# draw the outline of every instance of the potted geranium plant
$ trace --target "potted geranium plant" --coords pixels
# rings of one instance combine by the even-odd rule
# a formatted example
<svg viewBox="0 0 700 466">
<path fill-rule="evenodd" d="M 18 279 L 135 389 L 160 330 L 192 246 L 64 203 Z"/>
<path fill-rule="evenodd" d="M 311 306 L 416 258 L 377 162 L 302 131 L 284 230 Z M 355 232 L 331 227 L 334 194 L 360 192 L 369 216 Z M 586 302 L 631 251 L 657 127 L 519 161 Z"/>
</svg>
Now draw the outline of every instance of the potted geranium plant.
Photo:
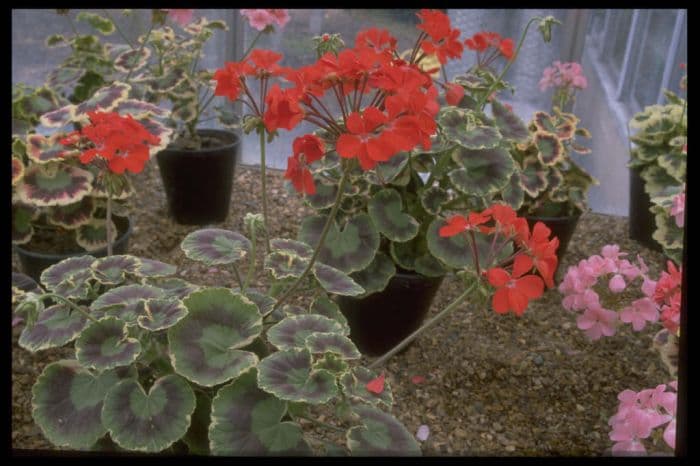
<svg viewBox="0 0 700 466">
<path fill-rule="evenodd" d="M 125 170 L 137 174 L 151 156 L 167 144 L 170 131 L 157 121 L 168 113 L 150 103 L 128 98 L 130 86 L 118 82 L 96 91 L 92 97 L 77 105 L 71 104 L 41 115 L 40 123 L 53 131 L 47 135 L 31 132 L 25 136 L 13 135 L 12 152 L 12 240 L 25 273 L 37 279 L 44 268 L 65 258 L 88 251 L 98 256 L 126 250 L 131 229 L 126 202 L 133 190 Z M 81 155 L 81 148 L 94 150 L 87 155 Z"/>
<path fill-rule="evenodd" d="M 552 66 L 545 69 L 540 84 L 540 90 L 554 88 L 551 112 L 536 111 L 527 128 L 528 134 L 525 139 L 514 144 L 511 148 L 511 153 L 519 168 L 519 175 L 524 198 L 519 212 L 527 217 L 532 225 L 539 220 L 545 223 L 559 239 L 558 257 L 560 261 L 565 252 L 580 217 L 587 208 L 587 193 L 591 185 L 599 183 L 587 171 L 573 160 L 571 153 L 588 154 L 590 149 L 577 142 L 576 137 L 590 138 L 592 134 L 586 129 L 579 126 L 580 120 L 567 110 L 574 105 L 576 90 L 587 88 L 587 81 L 578 62 L 562 63 L 556 60 Z"/>
</svg>

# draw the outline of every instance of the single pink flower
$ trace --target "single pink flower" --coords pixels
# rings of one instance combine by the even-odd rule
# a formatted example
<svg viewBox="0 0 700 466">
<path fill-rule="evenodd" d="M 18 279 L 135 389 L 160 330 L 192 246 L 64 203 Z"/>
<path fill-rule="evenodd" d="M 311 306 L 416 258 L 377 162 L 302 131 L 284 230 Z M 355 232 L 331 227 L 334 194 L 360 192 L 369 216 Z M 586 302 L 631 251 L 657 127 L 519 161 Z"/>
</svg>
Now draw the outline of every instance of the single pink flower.
<svg viewBox="0 0 700 466">
<path fill-rule="evenodd" d="M 666 427 L 663 434 L 663 438 L 667 445 L 674 449 L 675 449 L 676 429 L 676 420 L 674 417 L 669 423 Z"/>
<path fill-rule="evenodd" d="M 621 274 L 615 274 L 610 280 L 608 286 L 610 290 L 614 293 L 619 293 L 625 290 L 627 285 L 624 279 Z"/>
<path fill-rule="evenodd" d="M 631 305 L 623 309 L 620 313 L 620 320 L 625 323 L 631 323 L 635 331 L 640 331 L 645 327 L 647 322 L 656 322 L 659 318 L 659 313 L 656 305 L 652 299 L 646 297 L 633 301 Z"/>
<path fill-rule="evenodd" d="M 184 27 L 191 22 L 194 13 L 194 9 L 164 9 L 168 12 L 168 16 L 170 19 Z"/>
<path fill-rule="evenodd" d="M 682 192 L 674 197 L 672 202 L 673 202 L 670 212 L 671 215 L 675 217 L 675 223 L 679 228 L 683 228 L 684 224 L 685 195 L 685 192 Z"/>
<path fill-rule="evenodd" d="M 270 9 L 269 11 L 273 18 L 275 23 L 281 28 L 285 26 L 290 20 L 290 16 L 287 9 Z"/>
<path fill-rule="evenodd" d="M 581 315 L 577 319 L 577 327 L 585 332 L 588 338 L 592 340 L 597 340 L 604 336 L 610 336 L 614 335 L 616 330 L 617 314 L 618 313 L 598 307 L 596 308 L 589 308 Z"/>
<path fill-rule="evenodd" d="M 268 9 L 241 9 L 240 13 L 247 18 L 250 26 L 255 29 L 259 31 L 263 30 L 274 22 L 276 22 L 276 18 L 272 15 Z"/>
</svg>

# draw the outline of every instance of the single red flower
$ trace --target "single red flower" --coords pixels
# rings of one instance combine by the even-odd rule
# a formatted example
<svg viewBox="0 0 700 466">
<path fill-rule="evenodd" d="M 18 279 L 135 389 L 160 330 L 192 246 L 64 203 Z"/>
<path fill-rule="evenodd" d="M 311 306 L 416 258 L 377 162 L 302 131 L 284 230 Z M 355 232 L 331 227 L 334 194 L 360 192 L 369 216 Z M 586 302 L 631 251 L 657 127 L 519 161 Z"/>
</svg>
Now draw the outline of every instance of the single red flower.
<svg viewBox="0 0 700 466">
<path fill-rule="evenodd" d="M 457 105 L 461 101 L 464 96 L 465 92 L 464 88 L 460 85 L 456 83 L 447 83 L 445 85 L 446 91 L 445 96 L 446 100 L 449 105 Z"/>
<path fill-rule="evenodd" d="M 434 42 L 438 42 L 446 38 L 449 34 L 451 29 L 451 25 L 449 17 L 444 13 L 437 10 L 422 9 L 417 15 L 421 21 L 417 28 L 427 33 Z"/>
<path fill-rule="evenodd" d="M 263 123 L 269 132 L 275 132 L 278 128 L 293 129 L 304 117 L 304 113 L 299 105 L 298 98 L 298 93 L 291 89 L 282 90 L 278 84 L 274 84 L 267 94 L 265 101 L 267 107 L 263 116 Z"/>
<path fill-rule="evenodd" d="M 514 42 L 511 38 L 507 38 L 500 42 L 499 46 L 499 50 L 502 55 L 509 60 L 513 59 L 514 53 Z"/>
<path fill-rule="evenodd" d="M 290 181 L 297 192 L 303 193 L 309 195 L 315 194 L 316 191 L 312 175 L 306 164 L 301 161 L 299 155 L 295 154 L 295 155 L 288 157 L 288 165 L 284 177 Z"/>
<path fill-rule="evenodd" d="M 243 88 L 243 78 L 252 72 L 252 67 L 245 63 L 231 62 L 227 62 L 224 67 L 219 69 L 214 73 L 213 78 L 217 83 L 214 94 L 218 96 L 226 96 L 231 101 L 235 101 L 239 96 Z"/>
<path fill-rule="evenodd" d="M 388 161 L 394 153 L 392 149 L 380 135 L 374 132 L 387 121 L 387 116 L 375 107 L 367 107 L 362 114 L 355 112 L 348 115 L 346 125 L 349 132 L 341 134 L 336 143 L 336 151 L 342 158 L 352 158 L 357 157 L 362 168 L 368 170 L 375 167 L 378 161 Z"/>
<path fill-rule="evenodd" d="M 325 152 L 325 146 L 321 139 L 316 136 L 311 134 L 307 134 L 296 138 L 293 142 L 293 152 L 295 156 L 303 156 L 306 163 L 310 164 L 321 159 Z"/>
<path fill-rule="evenodd" d="M 668 272 L 662 271 L 654 292 L 653 300 L 659 305 L 663 304 L 680 289 L 682 277 L 681 272 L 670 259 L 667 263 L 667 268 Z"/>
<path fill-rule="evenodd" d="M 370 28 L 361 31 L 357 34 L 355 42 L 355 47 L 369 47 L 373 49 L 377 52 L 383 52 L 388 51 L 389 53 L 396 48 L 397 41 L 387 29 Z"/>
<path fill-rule="evenodd" d="M 491 220 L 491 216 L 487 214 L 474 212 L 470 212 L 466 218 L 458 214 L 454 215 L 447 220 L 448 224 L 440 228 L 439 233 L 440 237 L 449 237 L 454 236 L 463 231 L 471 229 L 476 229 L 476 227 Z"/>
<path fill-rule="evenodd" d="M 384 390 L 385 376 L 383 372 L 382 374 L 377 377 L 366 384 L 366 389 L 370 392 L 377 394 L 381 394 Z"/>
<path fill-rule="evenodd" d="M 551 289 L 554 285 L 553 278 L 558 262 L 556 252 L 559 245 L 559 240 L 556 236 L 550 239 L 551 231 L 544 223 L 537 221 L 530 236 L 523 239 L 523 243 L 526 247 L 526 250 L 531 254 L 534 265 L 545 282 L 546 286 Z"/>
<path fill-rule="evenodd" d="M 272 50 L 258 49 L 254 49 L 250 54 L 248 59 L 253 63 L 254 74 L 258 77 L 269 76 L 276 76 L 282 74 L 283 68 L 277 64 L 283 57 L 283 55 Z"/>
<path fill-rule="evenodd" d="M 528 255 L 521 254 L 515 257 L 512 276 L 505 269 L 496 267 L 492 268 L 487 271 L 487 277 L 490 284 L 496 288 L 496 290 L 493 296 L 492 304 L 494 311 L 500 314 L 504 314 L 511 310 L 520 317 L 524 312 L 528 305 L 529 300 L 539 298 L 544 293 L 544 283 L 542 279 L 535 275 L 524 275 L 532 269 L 533 265 L 532 259 Z"/>
</svg>

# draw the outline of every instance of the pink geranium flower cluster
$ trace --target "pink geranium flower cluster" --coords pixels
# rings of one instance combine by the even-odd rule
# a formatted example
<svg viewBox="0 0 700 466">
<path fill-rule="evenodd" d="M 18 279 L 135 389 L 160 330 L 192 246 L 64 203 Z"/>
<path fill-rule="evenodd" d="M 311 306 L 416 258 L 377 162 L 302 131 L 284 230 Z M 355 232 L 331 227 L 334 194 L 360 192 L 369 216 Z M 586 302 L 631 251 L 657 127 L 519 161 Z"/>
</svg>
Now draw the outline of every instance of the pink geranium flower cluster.
<svg viewBox="0 0 700 466">
<path fill-rule="evenodd" d="M 250 26 L 258 31 L 262 31 L 266 28 L 275 24 L 281 28 L 285 26 L 290 19 L 287 9 L 241 9 L 240 13 L 247 18 Z"/>
<path fill-rule="evenodd" d="M 542 78 L 539 83 L 540 90 L 543 91 L 551 87 L 558 88 L 568 88 L 585 89 L 587 86 L 587 79 L 583 74 L 582 68 L 580 64 L 575 62 L 562 63 L 559 61 L 554 61 L 552 66 L 544 69 Z"/>
<path fill-rule="evenodd" d="M 641 440 L 648 438 L 657 427 L 666 425 L 663 435 L 663 439 L 671 448 L 675 448 L 676 427 L 677 381 L 672 381 L 668 385 L 673 391 L 667 391 L 667 384 L 660 384 L 654 389 L 646 389 L 637 393 L 632 390 L 625 390 L 618 395 L 619 404 L 617 413 L 610 418 L 608 422 L 612 429 L 608 437 L 615 442 L 612 448 L 613 455 L 645 454 L 647 450 Z"/>
</svg>

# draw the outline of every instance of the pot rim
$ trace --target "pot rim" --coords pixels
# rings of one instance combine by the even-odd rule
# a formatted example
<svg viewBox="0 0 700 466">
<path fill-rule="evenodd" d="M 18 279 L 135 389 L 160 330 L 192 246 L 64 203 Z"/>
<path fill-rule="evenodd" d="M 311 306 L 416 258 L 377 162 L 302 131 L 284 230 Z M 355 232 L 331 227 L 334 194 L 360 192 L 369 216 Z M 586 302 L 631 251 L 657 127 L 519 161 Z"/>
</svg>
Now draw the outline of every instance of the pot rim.
<svg viewBox="0 0 700 466">
<path fill-rule="evenodd" d="M 236 150 L 240 147 L 242 138 L 235 132 L 226 129 L 208 128 L 198 128 L 196 130 L 197 134 L 203 135 L 220 134 L 225 134 L 231 136 L 233 140 L 233 142 L 215 147 L 203 149 L 189 149 L 173 148 L 171 143 L 163 149 L 157 153 L 158 156 L 167 152 L 172 153 L 187 154 L 196 153 L 198 154 L 226 150 Z"/>
<path fill-rule="evenodd" d="M 24 248 L 20 245 L 13 245 L 13 249 L 17 250 L 28 257 L 40 259 L 65 259 L 79 255 L 87 255 L 105 253 L 105 255 L 107 250 L 106 246 L 95 251 L 77 251 L 70 253 L 56 254 L 32 251 Z M 127 222 L 127 228 L 112 244 L 113 248 L 125 242 L 129 238 L 133 231 L 133 223 L 130 217 L 115 216 L 115 218 L 125 219 Z"/>
<path fill-rule="evenodd" d="M 550 217 L 534 215 L 527 214 L 523 216 L 531 219 L 537 219 L 545 222 L 550 221 L 554 222 L 579 219 L 583 214 L 583 212 L 577 214 L 568 216 L 562 216 Z"/>
</svg>

